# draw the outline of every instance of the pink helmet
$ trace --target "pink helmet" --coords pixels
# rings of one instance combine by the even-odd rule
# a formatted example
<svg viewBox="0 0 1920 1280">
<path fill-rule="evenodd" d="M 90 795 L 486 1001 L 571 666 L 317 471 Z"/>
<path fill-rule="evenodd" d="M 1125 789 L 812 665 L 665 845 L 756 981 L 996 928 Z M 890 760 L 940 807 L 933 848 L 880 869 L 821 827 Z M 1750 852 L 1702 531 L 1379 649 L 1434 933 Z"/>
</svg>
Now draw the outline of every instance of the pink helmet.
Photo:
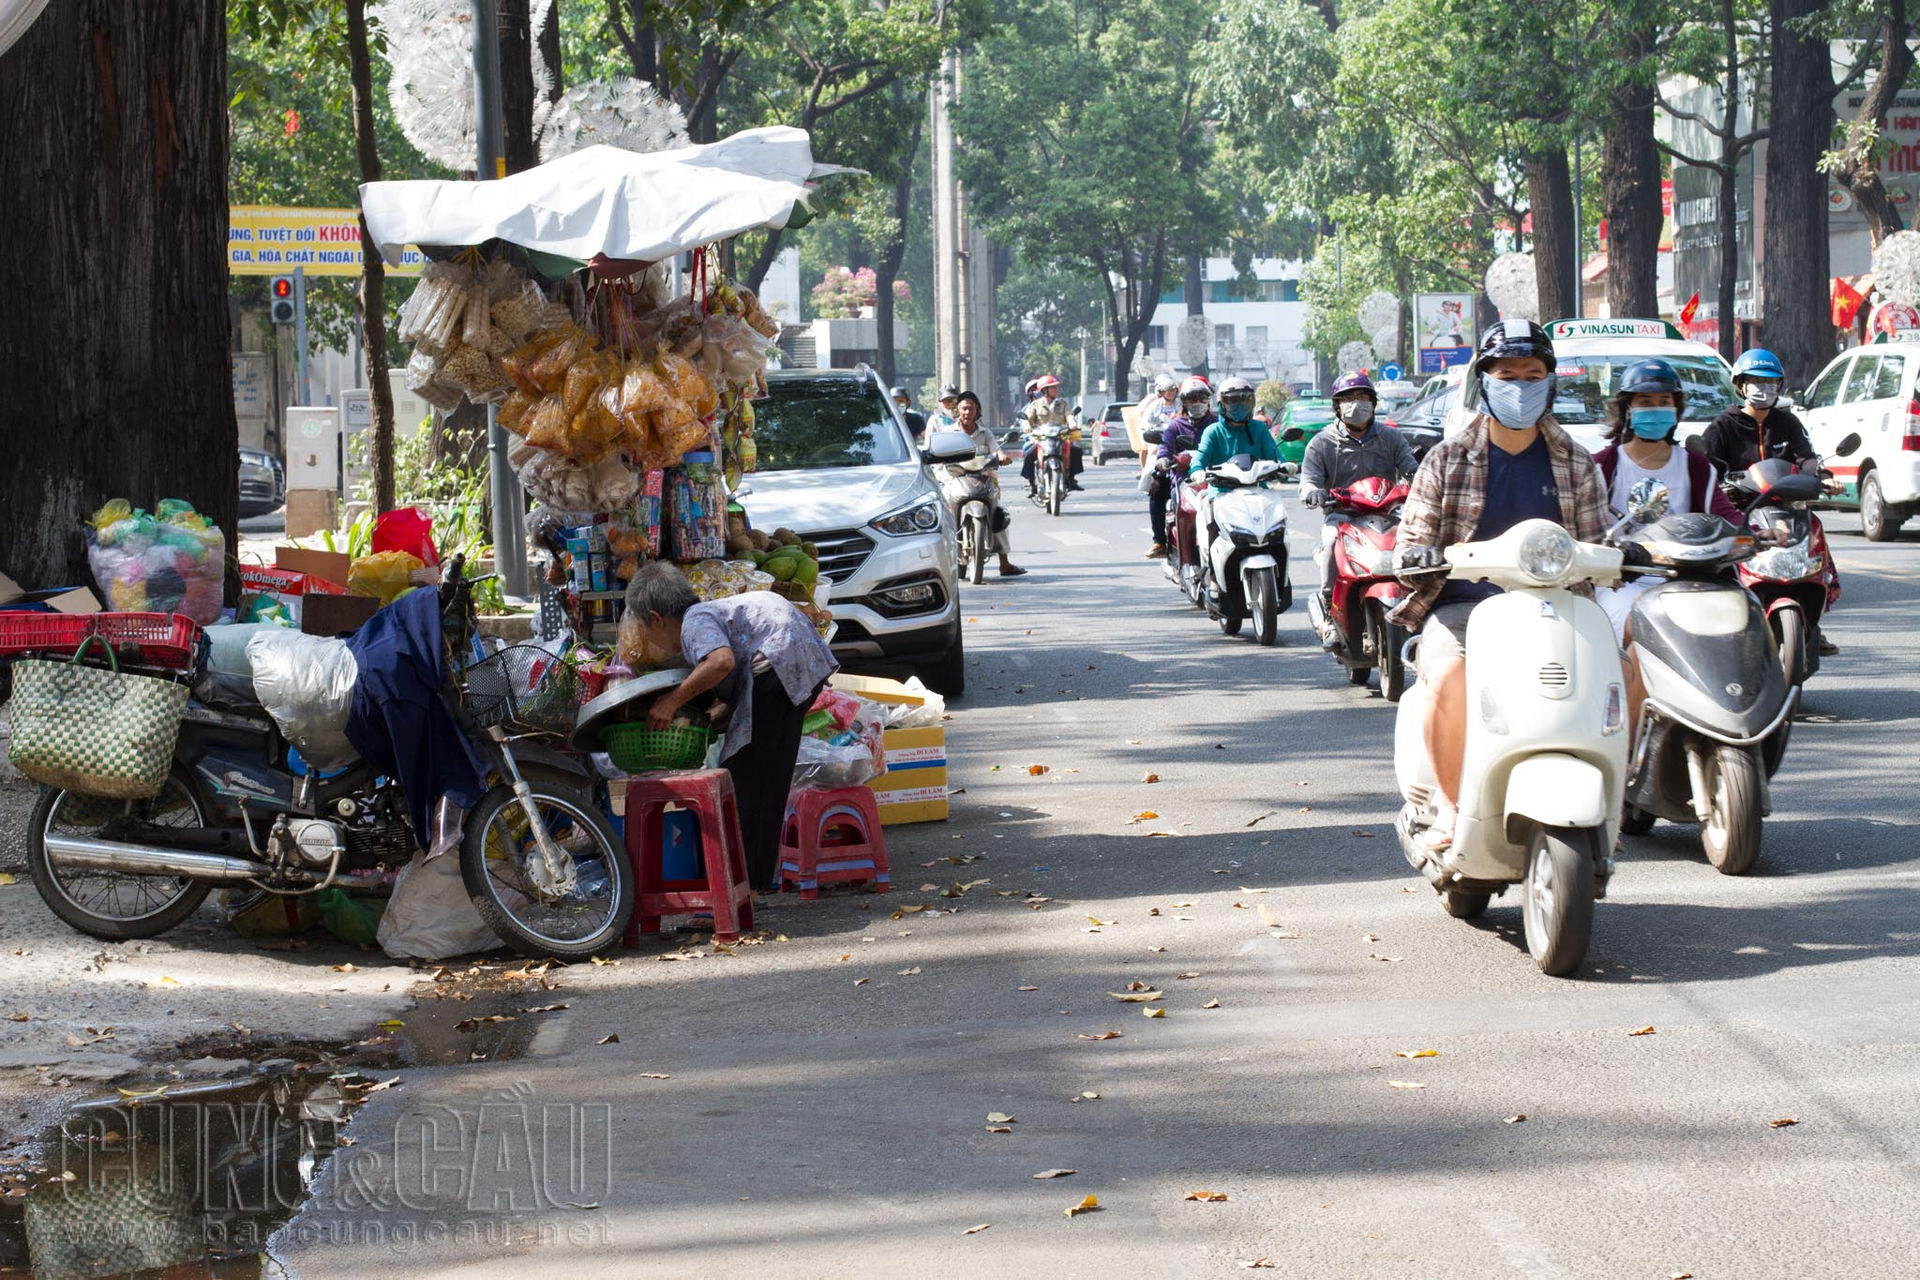
<svg viewBox="0 0 1920 1280">
<path fill-rule="evenodd" d="M 1043 391 L 1049 388 L 1057 388 L 1061 385 L 1058 379 L 1050 374 L 1043 374 L 1034 379 L 1032 385 L 1036 391 Z"/>
</svg>

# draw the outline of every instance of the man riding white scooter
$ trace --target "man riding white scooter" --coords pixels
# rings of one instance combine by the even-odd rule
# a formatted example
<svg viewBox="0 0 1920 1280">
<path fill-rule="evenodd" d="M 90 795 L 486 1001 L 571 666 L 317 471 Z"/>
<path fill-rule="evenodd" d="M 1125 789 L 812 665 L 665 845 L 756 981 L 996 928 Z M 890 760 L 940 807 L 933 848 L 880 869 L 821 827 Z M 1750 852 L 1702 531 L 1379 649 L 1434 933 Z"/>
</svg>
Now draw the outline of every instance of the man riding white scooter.
<svg viewBox="0 0 1920 1280">
<path fill-rule="evenodd" d="M 1306 448 L 1303 459 L 1300 499 L 1309 508 L 1323 507 L 1331 490 L 1349 488 L 1367 477 L 1379 476 L 1392 483 L 1411 478 L 1419 468 L 1409 444 L 1396 428 L 1374 421 L 1379 396 L 1366 372 L 1352 372 L 1335 381 L 1332 396 L 1336 424 L 1318 433 Z M 1320 543 L 1314 557 L 1318 571 L 1322 613 L 1331 613 L 1330 553 L 1341 522 L 1329 516 L 1323 523 Z"/>
<path fill-rule="evenodd" d="M 1403 511 L 1398 548 L 1400 570 L 1431 571 L 1445 567 L 1447 546 L 1488 540 L 1531 518 L 1562 525 L 1580 543 L 1600 543 L 1608 531 L 1608 493 L 1593 460 L 1549 414 L 1554 392 L 1556 359 L 1547 331 L 1527 320 L 1497 322 L 1484 334 L 1468 376 L 1479 380 L 1485 409 L 1461 435 L 1435 446 L 1419 468 Z M 1420 679 L 1432 692 L 1422 732 L 1438 789 L 1433 818 L 1420 839 L 1429 854 L 1447 849 L 1454 838 L 1468 715 L 1465 655 L 1468 621 L 1475 605 L 1501 590 L 1492 584 L 1428 575 L 1413 579 L 1413 591 L 1389 616 L 1393 622 L 1419 632 L 1418 661 Z M 1580 583 L 1573 590 L 1591 597 L 1592 587 Z"/>
<path fill-rule="evenodd" d="M 973 440 L 976 457 L 990 458 L 990 466 L 996 467 L 1010 463 L 1010 456 L 999 448 L 995 434 L 981 422 L 981 402 L 971 390 L 957 394 L 957 428 Z M 1010 558 L 1010 516 L 1000 499 L 1000 488 L 997 477 L 990 469 L 986 475 L 993 533 L 992 545 L 999 557 L 999 574 L 1004 577 L 1024 576 L 1028 571 L 1013 564 Z M 956 477 L 943 477 L 941 484 L 942 497 L 956 517 L 959 504 L 971 496 L 968 486 L 958 483 Z"/>
</svg>

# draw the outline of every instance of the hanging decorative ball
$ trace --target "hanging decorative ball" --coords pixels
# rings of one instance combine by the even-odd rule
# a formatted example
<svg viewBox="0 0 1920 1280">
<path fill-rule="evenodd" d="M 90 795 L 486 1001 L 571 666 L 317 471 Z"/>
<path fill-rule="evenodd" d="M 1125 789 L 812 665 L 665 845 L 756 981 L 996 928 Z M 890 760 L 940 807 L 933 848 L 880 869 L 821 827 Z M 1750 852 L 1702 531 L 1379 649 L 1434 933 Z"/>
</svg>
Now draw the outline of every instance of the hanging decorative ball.
<svg viewBox="0 0 1920 1280">
<path fill-rule="evenodd" d="M 690 145 L 684 114 L 678 106 L 660 96 L 650 83 L 625 77 L 616 77 L 604 82 L 591 82 L 566 90 L 557 102 L 535 112 L 535 127 L 544 161 L 593 145 L 609 145 L 640 154 L 681 148 Z"/>
<path fill-rule="evenodd" d="M 1373 363 L 1373 353 L 1368 343 L 1360 341 L 1350 341 L 1340 347 L 1337 353 L 1336 361 L 1342 373 L 1369 368 Z"/>
<path fill-rule="evenodd" d="M 1909 305 L 1920 304 L 1920 231 L 1904 230 L 1888 236 L 1874 253 L 1871 263 L 1877 289 L 1893 302 Z"/>
<path fill-rule="evenodd" d="M 1540 320 L 1535 260 L 1532 254 L 1514 252 L 1502 255 L 1491 264 L 1485 278 L 1485 290 L 1503 318 Z"/>
<path fill-rule="evenodd" d="M 1399 302 L 1393 294 L 1383 290 L 1375 290 L 1367 295 L 1358 306 L 1356 316 L 1362 328 L 1369 333 L 1374 333 L 1389 325 L 1396 325 L 1400 312 Z"/>
<path fill-rule="evenodd" d="M 1400 335 L 1398 323 L 1391 321 L 1375 330 L 1371 342 L 1374 354 L 1384 363 L 1396 361 L 1399 357 Z"/>
</svg>

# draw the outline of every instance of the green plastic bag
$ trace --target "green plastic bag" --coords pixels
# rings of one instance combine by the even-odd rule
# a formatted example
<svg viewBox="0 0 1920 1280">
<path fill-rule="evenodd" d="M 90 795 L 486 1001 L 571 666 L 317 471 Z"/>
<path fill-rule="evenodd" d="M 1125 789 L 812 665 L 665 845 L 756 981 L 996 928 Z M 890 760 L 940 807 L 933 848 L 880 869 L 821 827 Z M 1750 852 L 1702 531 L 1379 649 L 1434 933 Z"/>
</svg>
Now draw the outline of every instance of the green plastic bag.
<svg viewBox="0 0 1920 1280">
<path fill-rule="evenodd" d="M 385 900 L 370 900 L 357 898 L 342 889 L 331 889 L 317 895 L 316 901 L 325 927 L 338 939 L 352 945 L 370 948 L 376 945 L 379 920 L 386 904 Z"/>
</svg>

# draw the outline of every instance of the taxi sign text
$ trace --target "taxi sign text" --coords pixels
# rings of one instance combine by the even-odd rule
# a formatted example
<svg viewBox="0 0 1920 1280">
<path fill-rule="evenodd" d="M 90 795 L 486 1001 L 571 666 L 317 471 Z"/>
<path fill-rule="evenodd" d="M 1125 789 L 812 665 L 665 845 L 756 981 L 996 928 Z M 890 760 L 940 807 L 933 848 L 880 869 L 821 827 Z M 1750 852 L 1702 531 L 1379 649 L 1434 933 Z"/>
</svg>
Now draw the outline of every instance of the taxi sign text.
<svg viewBox="0 0 1920 1280">
<path fill-rule="evenodd" d="M 1683 336 L 1672 324 L 1656 319 L 1576 319 L 1555 321 L 1548 328 L 1554 338 L 1600 338 L 1627 337 L 1684 340 Z"/>
</svg>

